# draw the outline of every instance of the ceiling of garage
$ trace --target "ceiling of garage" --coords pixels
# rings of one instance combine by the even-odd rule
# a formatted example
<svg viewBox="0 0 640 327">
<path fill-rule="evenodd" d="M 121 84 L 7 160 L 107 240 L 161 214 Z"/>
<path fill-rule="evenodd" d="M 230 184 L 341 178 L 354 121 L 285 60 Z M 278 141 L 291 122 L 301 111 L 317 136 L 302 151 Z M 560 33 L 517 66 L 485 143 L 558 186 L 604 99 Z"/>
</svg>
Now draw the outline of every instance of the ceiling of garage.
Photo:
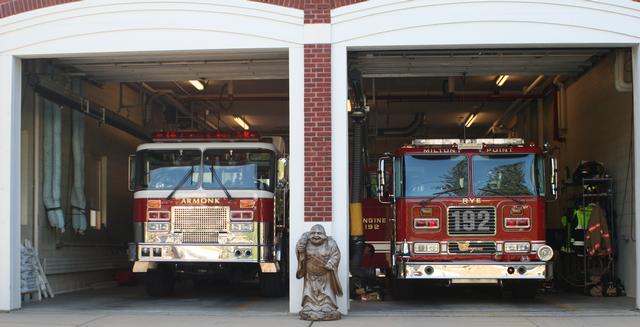
<svg viewBox="0 0 640 327">
<path fill-rule="evenodd" d="M 565 79 L 578 77 L 612 50 L 610 49 L 506 49 L 382 51 L 357 51 L 349 53 L 349 67 L 360 71 L 364 79 L 365 92 L 372 109 L 372 126 L 379 128 L 395 128 L 407 125 L 412 121 L 415 112 L 425 112 L 424 125 L 434 130 L 459 129 L 463 120 L 475 111 L 478 115 L 474 129 L 482 135 L 505 111 L 516 103 L 537 96 L 557 75 Z M 95 83 L 128 83 L 133 86 L 142 85 L 148 90 L 170 92 L 186 106 L 203 108 L 218 112 L 222 118 L 218 123 L 222 127 L 237 128 L 232 119 L 234 114 L 243 116 L 256 131 L 286 131 L 288 119 L 288 64 L 287 51 L 226 51 L 211 53 L 195 53 L 163 55 L 147 55 L 70 58 L 57 59 L 53 62 L 70 76 L 80 76 Z M 192 78 L 205 81 L 206 88 L 199 92 L 189 82 Z M 496 78 L 502 74 L 511 75 L 502 87 L 496 86 Z M 537 79 L 537 85 L 526 96 L 523 91 Z"/>
<path fill-rule="evenodd" d="M 415 112 L 425 112 L 424 130 L 430 131 L 429 136 L 441 137 L 444 132 L 451 136 L 458 136 L 463 132 L 462 124 L 471 113 L 478 113 L 478 117 L 471 128 L 467 130 L 467 136 L 476 137 L 485 136 L 489 128 L 501 117 L 506 120 L 505 111 L 512 113 L 524 104 L 540 96 L 556 77 L 569 82 L 584 73 L 611 51 L 610 49 L 583 49 L 484 49 L 462 50 L 359 51 L 349 53 L 350 68 L 359 71 L 364 79 L 365 92 L 375 117 L 372 121 L 378 128 L 409 126 Z M 510 75 L 505 84 L 500 87 L 495 84 L 499 75 Z"/>
<path fill-rule="evenodd" d="M 152 55 L 144 54 L 136 55 L 99 57 L 67 58 L 57 60 L 58 65 L 66 67 L 67 71 L 97 82 L 131 82 L 174 81 L 204 78 L 214 80 L 245 80 L 268 79 L 288 79 L 288 56 L 286 51 L 264 51 L 219 51 L 212 53 L 195 53 L 163 55 Z"/>
<path fill-rule="evenodd" d="M 405 51 L 361 51 L 349 53 L 350 64 L 362 72 L 364 77 L 434 77 L 457 76 L 481 76 L 505 74 L 516 75 L 578 75 L 593 64 L 593 60 L 609 51 L 605 49 L 498 49 L 477 50 L 445 50 Z"/>
</svg>

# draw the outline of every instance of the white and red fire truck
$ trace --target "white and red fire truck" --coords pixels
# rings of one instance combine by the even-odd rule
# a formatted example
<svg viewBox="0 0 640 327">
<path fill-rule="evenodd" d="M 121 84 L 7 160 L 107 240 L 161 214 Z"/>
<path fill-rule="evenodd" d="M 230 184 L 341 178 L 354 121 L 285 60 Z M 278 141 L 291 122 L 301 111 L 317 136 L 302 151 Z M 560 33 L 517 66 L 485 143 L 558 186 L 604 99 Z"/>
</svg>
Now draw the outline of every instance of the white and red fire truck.
<svg viewBox="0 0 640 327">
<path fill-rule="evenodd" d="M 551 275 L 550 264 L 554 251 L 545 243 L 545 198 L 549 184 L 545 176 L 545 166 L 551 167 L 550 196 L 557 194 L 555 158 L 546 164 L 547 158 L 540 147 L 526 143 L 521 139 L 418 139 L 390 154 L 380 158 L 378 164 L 378 189 L 379 201 L 391 206 L 389 221 L 384 221 L 389 232 L 388 243 L 390 249 L 388 260 L 395 283 L 402 290 L 409 280 L 421 279 L 451 283 L 495 283 L 511 288 L 516 296 L 534 297 L 537 285 Z M 380 248 L 384 240 L 367 240 Z"/>
<path fill-rule="evenodd" d="M 146 272 L 145 283 L 150 296 L 163 296 L 171 293 L 178 273 L 202 279 L 213 274 L 224 274 L 228 277 L 259 276 L 260 288 L 263 295 L 271 296 L 282 295 L 285 285 L 284 264 L 287 232 L 286 191 L 284 144 L 280 137 L 259 138 L 253 133 L 158 132 L 153 134 L 154 142 L 140 145 L 134 157 L 130 161 L 131 185 L 134 192 L 134 241 L 132 254 L 135 272 Z"/>
</svg>

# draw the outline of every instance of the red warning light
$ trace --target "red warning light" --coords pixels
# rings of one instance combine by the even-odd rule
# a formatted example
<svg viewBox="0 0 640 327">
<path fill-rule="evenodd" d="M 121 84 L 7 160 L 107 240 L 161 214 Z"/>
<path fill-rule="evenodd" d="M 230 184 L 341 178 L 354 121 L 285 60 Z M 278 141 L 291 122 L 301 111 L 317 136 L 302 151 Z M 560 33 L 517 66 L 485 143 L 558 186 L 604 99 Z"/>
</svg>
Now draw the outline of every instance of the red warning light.
<svg viewBox="0 0 640 327">
<path fill-rule="evenodd" d="M 209 132 L 185 131 L 166 131 L 164 132 L 156 132 L 152 133 L 152 139 L 158 141 L 180 141 L 187 140 L 191 141 L 196 140 L 214 140 L 218 139 L 225 140 L 245 140 L 258 139 L 257 134 L 249 131 L 235 132 L 217 132 L 213 133 Z"/>
</svg>

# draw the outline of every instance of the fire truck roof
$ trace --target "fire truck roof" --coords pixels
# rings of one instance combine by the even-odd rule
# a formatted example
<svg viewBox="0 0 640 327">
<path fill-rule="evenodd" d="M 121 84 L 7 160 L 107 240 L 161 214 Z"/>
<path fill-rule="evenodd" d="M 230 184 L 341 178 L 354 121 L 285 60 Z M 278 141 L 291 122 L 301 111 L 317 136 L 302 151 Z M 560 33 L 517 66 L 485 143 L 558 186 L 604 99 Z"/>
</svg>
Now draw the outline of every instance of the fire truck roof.
<svg viewBox="0 0 640 327">
<path fill-rule="evenodd" d="M 137 151 L 155 149 L 197 149 L 201 150 L 210 149 L 264 149 L 271 150 L 275 152 L 279 152 L 272 143 L 260 142 L 248 142 L 244 141 L 240 142 L 230 142 L 188 142 L 146 143 L 138 146 Z"/>
<path fill-rule="evenodd" d="M 463 147 L 467 145 L 471 147 L 475 146 L 490 145 L 510 145 L 515 146 L 524 145 L 525 141 L 520 138 L 481 138 L 477 139 L 416 139 L 411 143 L 415 146 L 449 146 L 458 145 L 459 147 Z"/>
<path fill-rule="evenodd" d="M 450 153 L 473 152 L 502 153 L 542 153 L 542 149 L 533 144 L 527 144 L 522 138 L 481 138 L 477 139 L 414 139 L 411 144 L 407 144 L 400 149 L 398 153 Z"/>
</svg>

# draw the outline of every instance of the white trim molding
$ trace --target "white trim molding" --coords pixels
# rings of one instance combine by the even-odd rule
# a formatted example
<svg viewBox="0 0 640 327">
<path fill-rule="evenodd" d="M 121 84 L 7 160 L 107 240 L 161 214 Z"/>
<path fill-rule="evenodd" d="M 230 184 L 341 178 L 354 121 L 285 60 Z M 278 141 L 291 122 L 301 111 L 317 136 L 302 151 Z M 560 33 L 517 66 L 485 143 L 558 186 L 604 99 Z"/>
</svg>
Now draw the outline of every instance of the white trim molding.
<svg viewBox="0 0 640 327">
<path fill-rule="evenodd" d="M 301 307 L 303 284 L 301 280 L 296 279 L 297 261 L 295 244 L 305 230 L 304 215 L 304 146 L 304 48 L 300 46 L 289 50 L 289 124 L 289 194 L 289 210 L 290 214 L 289 233 L 289 312 L 294 313 L 300 312 Z"/>
<path fill-rule="evenodd" d="M 8 118 L 0 120 L 0 130 L 2 134 L 0 138 L 0 153 L 6 154 L 6 159 L 0 167 L 0 194 L 4 194 L 0 199 L 0 311 L 6 311 L 20 308 L 20 290 L 21 286 L 20 277 L 20 181 L 20 169 L 21 101 L 21 61 L 13 56 L 5 55 L 0 55 L 0 82 L 0 116 Z"/>
<path fill-rule="evenodd" d="M 632 59 L 633 101 L 633 132 L 634 138 L 633 142 L 634 148 L 634 198 L 634 206 L 635 236 L 635 268 L 636 304 L 636 309 L 640 309 L 640 244 L 637 240 L 638 235 L 640 235 L 640 186 L 640 99 L 640 44 L 636 44 L 632 49 Z"/>
<path fill-rule="evenodd" d="M 562 0 L 532 1 L 518 0 L 432 0 L 428 1 L 388 0 L 371 0 L 357 5 L 339 8 L 332 11 L 332 42 L 350 47 L 385 48 L 414 47 L 516 47 L 523 44 L 530 46 L 552 46 L 556 44 L 589 45 L 636 44 L 640 39 L 640 3 L 624 0 L 610 1 Z"/>
<path fill-rule="evenodd" d="M 348 206 L 349 202 L 348 173 L 349 164 L 348 149 L 348 114 L 346 105 L 347 101 L 347 48 L 342 46 L 333 46 L 331 51 L 332 65 L 331 91 L 332 95 L 331 102 L 332 139 L 331 143 L 332 167 L 332 234 L 338 245 L 342 254 L 342 259 L 338 270 L 339 279 L 345 291 L 343 297 L 338 298 L 338 305 L 341 312 L 347 314 L 349 307 L 349 215 Z"/>
<path fill-rule="evenodd" d="M 251 49 L 286 48 L 303 43 L 304 16 L 301 10 L 249 1 L 235 1 L 231 0 L 210 2 L 196 1 L 162 1 L 86 0 L 34 10 L 0 19 L 0 52 L 23 57 L 61 56 L 85 54 L 110 54 L 115 53 L 200 51 L 228 49 Z"/>
</svg>

